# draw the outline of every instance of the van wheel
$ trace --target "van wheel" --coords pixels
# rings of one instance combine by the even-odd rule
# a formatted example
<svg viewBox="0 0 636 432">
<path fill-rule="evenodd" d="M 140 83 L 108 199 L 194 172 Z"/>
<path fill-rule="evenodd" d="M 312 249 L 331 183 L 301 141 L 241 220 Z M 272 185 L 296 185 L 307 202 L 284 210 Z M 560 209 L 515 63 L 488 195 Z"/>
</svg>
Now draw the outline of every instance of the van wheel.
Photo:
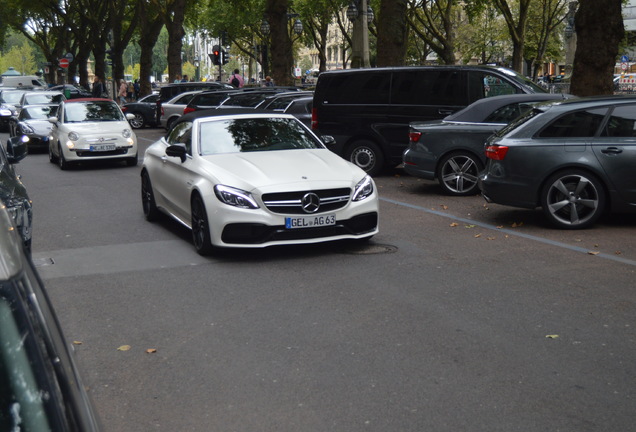
<svg viewBox="0 0 636 432">
<path fill-rule="evenodd" d="M 384 156 L 378 146 L 374 142 L 367 140 L 361 140 L 355 142 L 349 146 L 345 158 L 359 167 L 372 176 L 379 174 L 382 170 L 384 166 Z"/>
</svg>

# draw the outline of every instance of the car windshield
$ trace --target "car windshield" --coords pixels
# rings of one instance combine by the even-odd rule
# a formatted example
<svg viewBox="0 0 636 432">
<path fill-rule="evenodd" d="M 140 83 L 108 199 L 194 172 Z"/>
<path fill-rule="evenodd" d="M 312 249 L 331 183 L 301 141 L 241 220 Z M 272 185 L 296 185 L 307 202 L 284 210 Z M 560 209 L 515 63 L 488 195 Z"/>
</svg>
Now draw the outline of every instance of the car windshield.
<svg viewBox="0 0 636 432">
<path fill-rule="evenodd" d="M 33 93 L 25 95 L 25 104 L 38 104 L 57 103 L 61 102 L 65 99 L 61 93 L 50 93 Z"/>
<path fill-rule="evenodd" d="M 218 120 L 202 122 L 199 133 L 201 156 L 226 153 L 250 152 L 299 149 L 316 149 L 325 148 L 297 120 L 286 118 L 262 118 L 243 118 L 227 120 Z"/>
<path fill-rule="evenodd" d="M 45 120 L 51 117 L 56 116 L 57 112 L 58 106 L 34 106 L 32 107 L 28 107 L 24 109 L 20 112 L 20 119 L 25 120 Z"/>
<path fill-rule="evenodd" d="M 76 102 L 64 104 L 64 118 L 65 123 L 84 122 L 109 121 L 124 121 L 123 115 L 117 104 L 111 101 L 93 101 L 89 102 L 84 102 L 80 103 Z"/>
<path fill-rule="evenodd" d="M 24 91 L 18 91 L 16 92 L 2 92 L 2 94 L 1 101 L 5 103 L 12 104 L 17 104 L 19 103 L 21 98 L 24 93 Z"/>
</svg>

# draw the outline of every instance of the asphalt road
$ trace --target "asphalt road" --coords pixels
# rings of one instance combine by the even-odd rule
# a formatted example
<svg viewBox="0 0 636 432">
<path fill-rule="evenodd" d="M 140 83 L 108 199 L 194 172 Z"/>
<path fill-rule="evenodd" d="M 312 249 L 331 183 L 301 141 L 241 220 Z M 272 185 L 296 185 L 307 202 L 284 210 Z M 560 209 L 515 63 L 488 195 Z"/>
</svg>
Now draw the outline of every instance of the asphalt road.
<svg viewBox="0 0 636 432">
<path fill-rule="evenodd" d="M 344 243 L 245 251 L 233 250 L 207 259 L 196 255 L 187 230 L 168 220 L 153 224 L 144 221 L 140 201 L 139 169 L 108 163 L 62 172 L 43 154 L 31 154 L 17 167 L 35 204 L 33 254 L 69 340 L 75 345 L 78 361 L 106 431 L 277 431 L 304 432 L 347 431 L 632 431 L 636 420 L 636 294 L 634 288 L 636 264 L 636 216 L 613 216 L 587 231 L 559 231 L 548 227 L 540 212 L 488 205 L 479 197 L 454 198 L 440 195 L 437 184 L 403 175 L 399 169 L 377 179 L 381 197 L 381 231 L 366 248 Z M 161 135 L 160 129 L 147 129 L 138 133 L 143 147 Z"/>
</svg>

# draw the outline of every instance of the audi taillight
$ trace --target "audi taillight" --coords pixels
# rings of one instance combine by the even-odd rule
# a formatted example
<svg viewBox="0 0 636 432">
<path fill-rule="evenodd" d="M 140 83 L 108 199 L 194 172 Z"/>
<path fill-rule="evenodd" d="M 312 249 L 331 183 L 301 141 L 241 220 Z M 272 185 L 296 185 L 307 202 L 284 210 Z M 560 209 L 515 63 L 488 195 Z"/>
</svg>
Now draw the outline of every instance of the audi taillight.
<svg viewBox="0 0 636 432">
<path fill-rule="evenodd" d="M 185 107 L 183 113 L 184 115 L 195 111 L 195 109 L 191 107 Z"/>
<path fill-rule="evenodd" d="M 409 138 L 411 142 L 417 143 L 423 134 L 420 132 L 410 132 L 409 134 Z"/>
<path fill-rule="evenodd" d="M 488 145 L 485 149 L 485 153 L 488 158 L 495 160 L 503 160 L 505 157 L 509 148 L 510 147 L 499 145 Z"/>
<path fill-rule="evenodd" d="M 318 127 L 318 117 L 317 110 L 315 107 L 311 109 L 313 110 L 312 111 L 311 124 L 312 130 L 316 130 Z"/>
</svg>

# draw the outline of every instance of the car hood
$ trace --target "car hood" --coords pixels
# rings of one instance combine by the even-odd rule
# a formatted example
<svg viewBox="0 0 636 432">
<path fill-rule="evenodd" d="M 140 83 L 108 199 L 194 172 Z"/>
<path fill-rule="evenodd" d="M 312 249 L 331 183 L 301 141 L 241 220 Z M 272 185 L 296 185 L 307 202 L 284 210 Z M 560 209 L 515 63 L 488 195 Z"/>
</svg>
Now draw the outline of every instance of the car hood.
<svg viewBox="0 0 636 432">
<path fill-rule="evenodd" d="M 118 133 L 125 129 L 131 129 L 131 127 L 127 121 L 99 121 L 95 122 L 88 122 L 66 123 L 60 128 L 70 131 L 74 131 L 78 133 L 83 133 L 89 135 L 97 135 L 107 133 Z"/>
<path fill-rule="evenodd" d="M 365 176 L 364 171 L 327 149 L 316 149 L 314 150 L 285 150 L 223 154 L 207 156 L 203 157 L 205 163 L 203 168 L 220 183 L 237 187 L 250 191 L 257 189 L 264 193 L 271 191 L 279 190 L 279 185 L 285 185 L 287 190 L 294 190 L 345 187 L 352 187 Z"/>
<path fill-rule="evenodd" d="M 33 128 L 36 133 L 40 135 L 48 135 L 52 128 L 52 124 L 47 120 L 30 120 L 22 122 Z"/>
</svg>

